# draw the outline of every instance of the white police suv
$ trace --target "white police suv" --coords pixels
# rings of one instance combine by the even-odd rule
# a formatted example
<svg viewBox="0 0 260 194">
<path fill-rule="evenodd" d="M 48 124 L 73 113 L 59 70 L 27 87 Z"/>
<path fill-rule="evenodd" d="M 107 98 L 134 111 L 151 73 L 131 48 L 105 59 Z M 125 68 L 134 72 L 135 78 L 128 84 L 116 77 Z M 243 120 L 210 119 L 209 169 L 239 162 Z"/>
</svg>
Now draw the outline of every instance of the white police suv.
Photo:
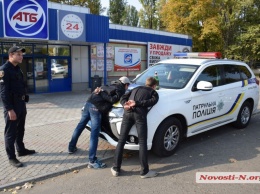
<svg viewBox="0 0 260 194">
<path fill-rule="evenodd" d="M 194 58 L 178 58 L 161 61 L 149 68 L 145 71 L 133 81 L 132 88 L 141 85 L 145 85 L 146 77 L 153 76 L 156 71 L 159 77 L 160 89 L 158 90 L 159 100 L 157 104 L 151 108 L 147 116 L 148 126 L 148 149 L 160 156 L 169 156 L 173 154 L 180 143 L 183 137 L 189 137 L 209 130 L 226 124 L 231 123 L 237 128 L 244 128 L 249 124 L 251 116 L 257 109 L 259 97 L 259 82 L 247 64 L 239 61 L 219 59 L 221 54 L 217 52 L 209 53 L 175 53 L 179 56 L 190 56 Z M 120 128 L 123 114 L 123 107 L 118 103 L 109 114 L 110 118 L 111 133 L 105 132 L 101 132 L 104 138 L 111 144 L 116 146 L 120 132 Z M 128 140 L 124 149 L 135 150 L 139 149 L 137 130 L 134 125 L 129 134 Z M 208 59 L 213 57 L 216 59 Z"/>
</svg>

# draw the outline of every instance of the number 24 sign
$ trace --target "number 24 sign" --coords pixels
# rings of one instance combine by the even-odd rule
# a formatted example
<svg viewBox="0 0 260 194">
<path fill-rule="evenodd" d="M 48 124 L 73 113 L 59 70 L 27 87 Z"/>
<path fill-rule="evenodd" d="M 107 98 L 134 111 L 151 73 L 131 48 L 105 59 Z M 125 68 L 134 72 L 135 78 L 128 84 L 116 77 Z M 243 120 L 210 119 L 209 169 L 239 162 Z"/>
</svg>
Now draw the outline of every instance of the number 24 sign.
<svg viewBox="0 0 260 194">
<path fill-rule="evenodd" d="M 84 28 L 83 23 L 81 19 L 81 18 L 74 14 L 66 14 L 61 21 L 61 29 L 64 34 L 69 38 L 75 39 L 76 38 L 80 37 L 82 35 Z"/>
</svg>

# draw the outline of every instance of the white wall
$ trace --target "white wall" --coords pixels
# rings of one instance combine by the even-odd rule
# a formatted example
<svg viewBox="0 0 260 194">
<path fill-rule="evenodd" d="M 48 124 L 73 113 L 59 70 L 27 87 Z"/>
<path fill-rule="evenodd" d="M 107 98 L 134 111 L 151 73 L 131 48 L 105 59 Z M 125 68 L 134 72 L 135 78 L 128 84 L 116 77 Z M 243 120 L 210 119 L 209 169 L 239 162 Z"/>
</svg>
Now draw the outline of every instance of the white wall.
<svg viewBox="0 0 260 194">
<path fill-rule="evenodd" d="M 87 83 L 89 82 L 88 75 L 89 77 L 88 64 L 89 58 L 88 51 L 88 47 L 86 46 L 72 46 L 72 52 L 71 59 L 72 67 L 71 65 L 72 73 L 72 80 L 73 90 L 81 89 L 85 89 L 88 88 L 88 84 Z"/>
<path fill-rule="evenodd" d="M 81 63 L 82 67 L 81 72 L 82 78 L 82 82 L 89 82 L 89 73 L 88 69 L 89 65 L 88 62 L 89 64 L 88 48 L 89 47 L 83 46 L 81 46 L 80 55 L 81 53 Z"/>
</svg>

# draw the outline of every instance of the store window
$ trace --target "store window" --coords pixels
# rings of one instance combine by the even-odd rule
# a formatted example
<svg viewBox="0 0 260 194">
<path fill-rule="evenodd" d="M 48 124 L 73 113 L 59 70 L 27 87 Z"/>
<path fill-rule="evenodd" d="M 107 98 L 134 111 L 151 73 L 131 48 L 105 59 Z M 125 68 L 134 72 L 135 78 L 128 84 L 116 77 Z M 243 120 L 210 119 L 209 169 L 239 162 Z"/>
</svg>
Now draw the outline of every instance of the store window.
<svg viewBox="0 0 260 194">
<path fill-rule="evenodd" d="M 52 60 L 51 67 L 51 72 L 52 80 L 55 79 L 63 79 L 68 77 L 68 60 L 66 59 L 52 59 L 51 62 Z"/>
<path fill-rule="evenodd" d="M 21 47 L 25 48 L 26 52 L 25 50 L 25 54 L 30 55 L 34 54 L 33 53 L 33 49 L 32 45 L 18 45 Z"/>
<path fill-rule="evenodd" d="M 146 54 L 147 56 L 146 45 L 127 44 L 113 43 L 109 43 L 106 48 L 107 52 L 106 54 L 106 58 L 108 81 L 110 81 L 122 76 L 127 76 L 132 79 L 134 78 L 139 74 L 146 69 L 147 63 Z M 141 64 L 140 68 L 132 70 L 128 69 L 124 70 L 118 70 L 116 67 L 116 62 L 115 60 L 118 56 L 118 51 L 115 49 L 120 47 L 121 49 L 125 48 L 128 50 L 133 50 L 133 53 L 130 52 L 131 56 L 132 56 L 136 55 L 137 50 L 139 55 L 138 59 L 140 60 Z M 91 48 L 91 75 L 98 75 L 102 77 L 104 74 L 104 49 L 103 44 L 99 44 L 97 45 L 92 45 Z"/>
<path fill-rule="evenodd" d="M 36 93 L 44 92 L 48 92 L 48 86 L 49 88 L 48 81 L 48 72 L 47 59 L 45 58 L 35 58 L 34 61 L 34 68 L 33 66 L 34 71 L 35 89 Z"/>
<path fill-rule="evenodd" d="M 3 54 L 8 54 L 8 52 L 9 48 L 17 44 L 9 43 L 3 43 Z"/>
<path fill-rule="evenodd" d="M 12 47 L 14 46 L 18 46 L 24 48 L 25 48 L 26 52 L 26 54 L 32 54 L 33 48 L 32 50 L 32 45 L 30 44 L 25 44 L 9 43 L 3 43 L 3 54 L 8 54 L 8 50 Z"/>
<path fill-rule="evenodd" d="M 49 45 L 48 48 L 48 52 L 49 56 L 70 56 L 70 47 L 66 45 Z"/>
<path fill-rule="evenodd" d="M 48 50 L 47 45 L 38 45 L 38 44 L 34 46 L 34 54 L 37 55 L 47 55 L 48 54 Z"/>
</svg>

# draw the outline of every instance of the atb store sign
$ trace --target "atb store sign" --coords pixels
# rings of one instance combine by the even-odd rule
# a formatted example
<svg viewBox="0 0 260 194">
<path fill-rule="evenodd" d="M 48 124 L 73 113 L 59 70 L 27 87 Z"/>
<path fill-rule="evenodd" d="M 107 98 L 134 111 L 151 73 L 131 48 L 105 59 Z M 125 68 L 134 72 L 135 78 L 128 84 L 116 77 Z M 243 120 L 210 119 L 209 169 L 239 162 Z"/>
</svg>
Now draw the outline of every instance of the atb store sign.
<svg viewBox="0 0 260 194">
<path fill-rule="evenodd" d="M 29 39 L 48 39 L 48 1 L 46 0 L 3 0 L 4 27 L 4 36 L 9 37 Z"/>
</svg>

